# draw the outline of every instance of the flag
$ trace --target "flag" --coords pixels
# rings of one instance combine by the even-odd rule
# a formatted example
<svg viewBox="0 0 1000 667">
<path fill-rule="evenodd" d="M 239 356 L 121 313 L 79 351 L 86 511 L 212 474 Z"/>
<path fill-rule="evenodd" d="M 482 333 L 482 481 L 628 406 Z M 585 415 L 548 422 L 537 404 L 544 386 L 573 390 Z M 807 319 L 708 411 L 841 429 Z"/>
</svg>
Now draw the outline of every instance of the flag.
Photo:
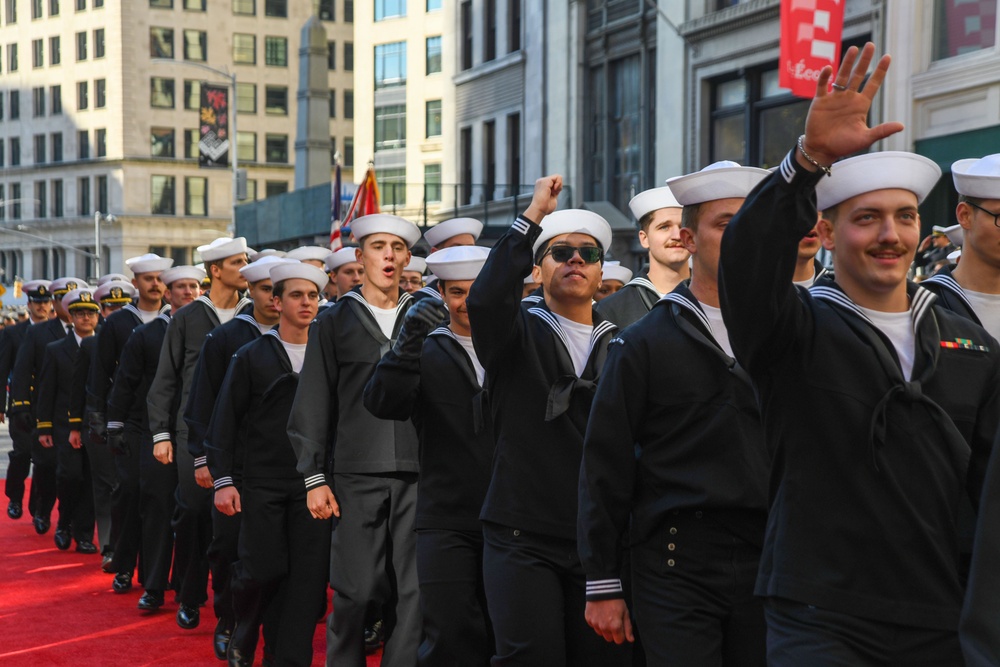
<svg viewBox="0 0 1000 667">
<path fill-rule="evenodd" d="M 799 97 L 811 98 L 815 95 L 817 77 L 824 66 L 831 65 L 836 69 L 839 63 L 843 24 L 845 0 L 781 0 L 780 18 L 781 28 L 779 67 L 779 85 Z"/>
<path fill-rule="evenodd" d="M 379 193 L 375 175 L 374 162 L 369 162 L 368 167 L 347 212 L 342 221 L 340 232 L 342 236 L 350 236 L 350 223 L 356 218 L 371 214 L 378 213 L 380 209 L 379 202 Z"/>
<path fill-rule="evenodd" d="M 200 167 L 227 167 L 229 163 L 228 156 L 230 144 L 228 122 L 228 91 L 227 87 L 205 84 L 201 84 L 199 162 Z"/>
<path fill-rule="evenodd" d="M 341 228 L 341 196 L 342 191 L 341 172 L 341 167 L 338 161 L 335 170 L 335 180 L 332 190 L 331 213 L 331 234 L 329 244 L 330 251 L 336 251 L 342 247 Z"/>
</svg>

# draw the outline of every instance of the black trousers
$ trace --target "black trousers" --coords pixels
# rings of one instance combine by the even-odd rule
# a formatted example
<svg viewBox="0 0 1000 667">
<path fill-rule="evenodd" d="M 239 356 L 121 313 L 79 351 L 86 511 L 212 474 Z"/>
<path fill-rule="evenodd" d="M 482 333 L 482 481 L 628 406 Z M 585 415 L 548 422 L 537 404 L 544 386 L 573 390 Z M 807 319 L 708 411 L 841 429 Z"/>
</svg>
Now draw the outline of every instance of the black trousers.
<svg viewBox="0 0 1000 667">
<path fill-rule="evenodd" d="M 489 665 L 495 644 L 490 618 L 488 613 L 483 578 L 483 538 L 481 530 L 474 532 L 451 530 L 420 530 L 417 534 L 417 567 L 420 590 L 420 606 L 423 619 L 423 640 L 419 648 L 417 664 L 423 667 L 461 665 L 471 667 Z"/>
<path fill-rule="evenodd" d="M 233 597 L 237 623 L 232 642 L 243 650 L 245 655 L 253 655 L 260 627 L 263 622 L 266 645 L 275 656 L 275 664 L 306 667 L 312 663 L 314 629 L 325 608 L 328 574 L 331 521 L 313 519 L 307 508 L 305 488 L 300 478 L 271 478 L 267 479 L 248 479 L 242 484 L 241 498 L 243 519 L 238 541 L 239 560 L 233 565 Z"/>
<path fill-rule="evenodd" d="M 710 511 L 684 511 L 673 513 L 653 538 L 631 548 L 633 608 L 643 632 L 643 644 L 650 665 L 752 667 L 766 665 L 766 631 L 762 603 L 753 594 L 761 550 L 714 521 Z"/>
<path fill-rule="evenodd" d="M 366 663 L 364 647 L 364 627 L 368 610 L 381 611 L 386 637 L 381 665 L 385 667 L 413 667 L 421 637 L 418 581 L 416 569 L 414 524 L 416 507 L 417 473 L 387 473 L 382 475 L 334 474 L 334 489 L 342 514 L 332 530 L 329 580 L 334 591 L 333 610 L 328 618 L 327 637 L 327 663 L 343 667 L 363 667 Z"/>
<path fill-rule="evenodd" d="M 37 431 L 32 429 L 31 457 L 33 465 L 32 484 L 32 496 L 35 500 L 34 506 L 31 510 L 33 516 L 50 517 L 57 498 L 57 468 L 58 462 L 57 447 L 48 448 L 42 447 L 38 441 Z"/>
<path fill-rule="evenodd" d="M 490 614 L 496 636 L 496 652 L 490 663 L 495 666 L 519 665 L 534 667 L 583 667 L 628 666 L 632 663 L 631 644 L 616 645 L 606 642 L 589 627 L 585 619 L 585 576 L 577 554 L 577 541 L 548 536 L 486 522 L 484 526 L 484 579 Z"/>
<path fill-rule="evenodd" d="M 141 517 L 144 566 L 144 587 L 148 590 L 164 591 L 170 587 L 170 576 L 174 545 L 172 521 L 176 506 L 177 470 L 176 462 L 165 465 L 156 460 L 153 455 L 153 444 L 149 433 L 145 432 L 141 441 L 140 452 L 140 480 L 139 509 Z"/>
<path fill-rule="evenodd" d="M 779 598 L 767 598 L 765 602 L 768 666 L 775 667 L 809 665 L 815 667 L 962 667 L 965 663 L 961 650 L 957 631 L 937 630 L 905 626 L 855 616 Z"/>
<path fill-rule="evenodd" d="M 140 450 L 142 443 L 142 433 L 137 430 L 126 429 L 124 433 L 125 453 L 113 455 L 113 461 L 118 481 L 112 500 L 112 547 L 114 554 L 114 568 L 117 573 L 133 573 L 139 561 L 142 539 L 142 527 L 139 501 L 140 487 Z M 139 579 L 145 581 L 144 572 L 140 568 Z"/>
<path fill-rule="evenodd" d="M 113 544 L 111 540 L 112 512 L 112 501 L 118 479 L 113 455 L 107 445 L 99 445 L 91 442 L 86 428 L 81 434 L 91 471 L 97 534 L 103 554 L 112 551 Z"/>
<path fill-rule="evenodd" d="M 68 442 L 68 430 L 57 429 L 52 433 L 57 459 L 57 489 L 59 504 L 57 529 L 70 531 L 76 542 L 92 541 L 94 536 L 94 509 L 90 467 L 89 460 L 83 448 L 75 449 Z"/>
<path fill-rule="evenodd" d="M 238 560 L 238 544 L 243 513 L 228 516 L 218 511 L 212 504 L 211 515 L 213 529 L 212 538 L 207 553 L 212 578 L 213 600 L 214 611 L 217 618 L 225 620 L 227 627 L 232 628 L 234 616 L 232 589 L 232 564 Z M 236 486 L 242 491 L 241 483 L 237 482 Z"/>
<path fill-rule="evenodd" d="M 188 450 L 186 432 L 180 432 L 176 437 L 174 459 L 177 464 L 178 482 L 175 495 L 176 505 L 172 523 L 175 541 L 174 579 L 177 586 L 179 602 L 195 608 L 207 600 L 208 575 L 209 571 L 207 551 L 212 538 L 212 524 L 211 515 L 214 491 L 198 486 L 194 476 L 194 460 Z"/>
<path fill-rule="evenodd" d="M 9 500 L 23 502 L 25 487 L 25 481 L 29 475 L 31 468 L 31 458 L 32 444 L 35 438 L 33 427 L 26 430 L 21 426 L 20 419 L 9 419 L 9 431 L 12 441 L 12 449 L 9 453 L 9 462 L 5 484 L 5 493 Z M 28 503 L 28 514 L 32 516 L 35 512 L 37 483 L 33 480 Z"/>
</svg>

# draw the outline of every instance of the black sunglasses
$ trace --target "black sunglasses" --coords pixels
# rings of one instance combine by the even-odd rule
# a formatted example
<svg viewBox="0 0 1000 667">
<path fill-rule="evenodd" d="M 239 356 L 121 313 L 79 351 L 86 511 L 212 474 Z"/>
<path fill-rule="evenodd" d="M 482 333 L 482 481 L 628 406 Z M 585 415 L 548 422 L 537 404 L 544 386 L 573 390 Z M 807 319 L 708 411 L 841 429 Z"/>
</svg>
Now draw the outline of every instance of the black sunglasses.
<svg viewBox="0 0 1000 667">
<path fill-rule="evenodd" d="M 970 201 L 966 200 L 966 203 L 975 208 L 993 217 L 995 226 L 1000 227 L 1000 213 L 994 213 L 983 207 Z"/>
<path fill-rule="evenodd" d="M 554 260 L 559 263 L 565 263 L 571 260 L 574 254 L 578 254 L 583 261 L 588 264 L 594 264 L 600 262 L 603 258 L 603 251 L 600 247 L 594 246 L 584 246 L 580 247 L 565 245 L 555 245 L 546 250 L 541 259 L 550 254 Z"/>
</svg>

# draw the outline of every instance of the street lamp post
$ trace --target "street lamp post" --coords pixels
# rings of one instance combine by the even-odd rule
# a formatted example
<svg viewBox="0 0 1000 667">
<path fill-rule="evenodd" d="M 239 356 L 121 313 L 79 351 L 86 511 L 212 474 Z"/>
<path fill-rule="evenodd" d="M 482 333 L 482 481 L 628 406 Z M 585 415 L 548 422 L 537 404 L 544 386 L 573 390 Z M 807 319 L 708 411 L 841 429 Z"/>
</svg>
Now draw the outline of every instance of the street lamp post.
<svg viewBox="0 0 1000 667">
<path fill-rule="evenodd" d="M 112 214 L 104 214 L 99 211 L 95 211 L 94 217 L 95 229 L 95 251 L 93 254 L 95 264 L 94 275 L 95 279 L 102 274 L 101 259 L 101 237 L 100 224 L 102 220 L 109 223 L 114 223 L 118 219 Z"/>
</svg>

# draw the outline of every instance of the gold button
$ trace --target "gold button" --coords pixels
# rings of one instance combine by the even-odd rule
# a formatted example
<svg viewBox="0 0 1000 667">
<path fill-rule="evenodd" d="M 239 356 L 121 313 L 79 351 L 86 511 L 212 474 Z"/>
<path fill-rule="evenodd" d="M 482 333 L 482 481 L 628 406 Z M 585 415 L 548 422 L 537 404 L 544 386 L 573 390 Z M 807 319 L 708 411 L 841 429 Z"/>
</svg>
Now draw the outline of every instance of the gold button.
<svg viewBox="0 0 1000 667">
<path fill-rule="evenodd" d="M 516 536 L 520 536 L 520 530 L 516 529 L 513 531 L 513 535 Z"/>
<path fill-rule="evenodd" d="M 675 527 L 671 527 L 668 532 L 672 535 L 676 535 L 677 534 L 677 530 Z"/>
<path fill-rule="evenodd" d="M 676 548 L 674 543 L 669 543 L 667 548 L 671 551 L 674 551 L 675 549 Z"/>
<path fill-rule="evenodd" d="M 668 559 L 667 561 L 667 565 L 671 567 L 672 567 L 675 565 L 675 561 L 672 559 Z"/>
</svg>

